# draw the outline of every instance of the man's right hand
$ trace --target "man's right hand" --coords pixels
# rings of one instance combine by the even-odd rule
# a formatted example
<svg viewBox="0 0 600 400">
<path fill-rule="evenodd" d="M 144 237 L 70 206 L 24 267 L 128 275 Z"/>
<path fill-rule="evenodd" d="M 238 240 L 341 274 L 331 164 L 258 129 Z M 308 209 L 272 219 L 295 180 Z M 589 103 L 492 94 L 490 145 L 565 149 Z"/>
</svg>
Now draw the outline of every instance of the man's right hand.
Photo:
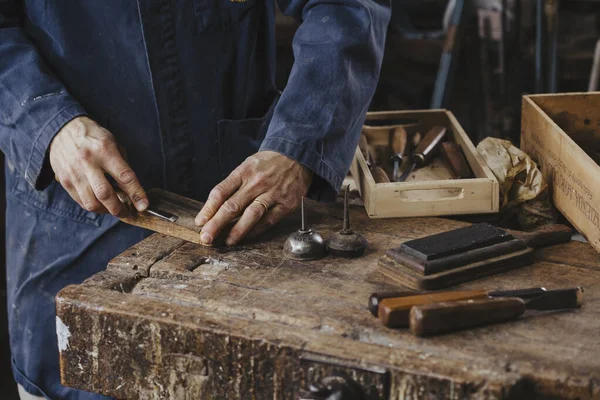
<svg viewBox="0 0 600 400">
<path fill-rule="evenodd" d="M 99 213 L 107 213 L 121 217 L 126 216 L 128 212 L 127 206 L 123 205 L 105 175 L 107 173 L 114 178 L 120 187 L 130 198 L 138 211 L 145 211 L 149 204 L 147 196 L 133 171 L 123 157 L 112 134 L 92 120 L 86 117 L 77 117 L 65 125 L 56 135 L 50 145 L 50 163 L 57 179 L 73 199 L 86 210 Z"/>
</svg>

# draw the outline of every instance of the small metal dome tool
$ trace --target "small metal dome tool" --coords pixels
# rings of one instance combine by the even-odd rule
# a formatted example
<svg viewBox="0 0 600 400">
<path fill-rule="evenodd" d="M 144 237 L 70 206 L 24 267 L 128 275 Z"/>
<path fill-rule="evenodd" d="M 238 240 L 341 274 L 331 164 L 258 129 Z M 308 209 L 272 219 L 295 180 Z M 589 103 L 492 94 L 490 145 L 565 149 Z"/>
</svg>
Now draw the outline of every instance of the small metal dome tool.
<svg viewBox="0 0 600 400">
<path fill-rule="evenodd" d="M 342 230 L 330 237 L 327 242 L 327 247 L 330 253 L 336 256 L 347 258 L 354 258 L 359 257 L 364 254 L 367 246 L 367 240 L 360 234 L 355 232 L 350 228 L 349 205 L 349 185 L 347 185 L 345 189 L 344 200 L 344 217 Z"/>
<path fill-rule="evenodd" d="M 283 251 L 284 256 L 289 259 L 302 261 L 319 259 L 325 256 L 326 252 L 326 246 L 321 236 L 317 233 L 305 228 L 304 198 L 301 199 L 301 229 L 298 231 L 290 235 L 285 241 Z"/>
</svg>

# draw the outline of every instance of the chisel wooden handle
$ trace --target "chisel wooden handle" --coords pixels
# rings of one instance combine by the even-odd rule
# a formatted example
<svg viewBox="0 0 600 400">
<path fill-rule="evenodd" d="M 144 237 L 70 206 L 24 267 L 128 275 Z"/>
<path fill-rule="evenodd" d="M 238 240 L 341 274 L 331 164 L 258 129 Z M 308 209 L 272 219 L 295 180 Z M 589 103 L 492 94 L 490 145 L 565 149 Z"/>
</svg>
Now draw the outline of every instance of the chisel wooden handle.
<svg viewBox="0 0 600 400">
<path fill-rule="evenodd" d="M 389 176 L 387 174 L 382 168 L 378 167 L 375 167 L 371 169 L 371 173 L 376 183 L 386 183 L 390 182 Z"/>
<path fill-rule="evenodd" d="M 418 169 L 428 162 L 437 146 L 441 141 L 445 135 L 447 130 L 444 126 L 435 126 L 427 132 L 427 133 L 416 148 L 412 158 Z"/>
<path fill-rule="evenodd" d="M 413 135 L 412 140 L 412 146 L 416 148 L 419 144 L 422 138 L 422 134 L 419 132 L 417 132 Z"/>
<path fill-rule="evenodd" d="M 397 298 L 390 298 L 382 300 L 379 305 L 378 316 L 382 323 L 388 327 L 409 327 L 409 314 L 410 310 L 413 306 L 450 301 L 487 298 L 487 292 L 483 290 L 464 290 L 462 291 L 452 291 L 436 293 L 429 293 Z"/>
<path fill-rule="evenodd" d="M 410 310 L 410 328 L 412 333 L 418 336 L 428 336 L 470 328 L 483 325 L 497 323 L 515 319 L 522 315 L 526 309 L 525 302 L 518 298 L 499 298 L 495 299 L 486 299 L 457 301 L 437 303 L 415 306 Z"/>
<path fill-rule="evenodd" d="M 368 305 L 369 310 L 373 316 L 377 317 L 378 313 L 379 303 L 383 300 L 389 298 L 395 298 L 409 296 L 413 296 L 419 293 L 416 292 L 403 291 L 395 291 L 391 292 L 380 292 L 372 293 L 369 298 Z"/>
<path fill-rule="evenodd" d="M 397 159 L 402 160 L 405 156 L 407 152 L 408 144 L 408 134 L 404 128 L 400 127 L 396 127 L 390 130 L 390 136 L 389 140 L 393 155 L 392 154 L 392 159 Z"/>
<path fill-rule="evenodd" d="M 525 242 L 529 247 L 536 248 L 545 247 L 561 243 L 569 242 L 571 240 L 572 230 L 567 226 L 559 224 L 549 224 L 543 226 L 536 230 L 531 232 L 513 231 L 509 231 L 513 236 Z"/>
<path fill-rule="evenodd" d="M 368 166 L 370 166 L 373 161 L 373 160 L 371 156 L 367 138 L 364 134 L 361 134 L 358 145 L 361 152 Z"/>
<path fill-rule="evenodd" d="M 447 165 L 451 174 L 454 179 L 465 179 L 470 178 L 473 176 L 470 168 L 459 145 L 454 142 L 443 142 L 441 145 L 441 151 L 442 157 Z"/>
</svg>

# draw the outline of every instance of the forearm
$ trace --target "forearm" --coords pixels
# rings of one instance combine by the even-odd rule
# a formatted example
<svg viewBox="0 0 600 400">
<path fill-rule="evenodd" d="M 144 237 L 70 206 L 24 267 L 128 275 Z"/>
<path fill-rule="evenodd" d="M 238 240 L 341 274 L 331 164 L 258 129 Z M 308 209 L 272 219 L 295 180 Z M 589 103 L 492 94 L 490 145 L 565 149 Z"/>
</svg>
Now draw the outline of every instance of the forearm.
<svg viewBox="0 0 600 400">
<path fill-rule="evenodd" d="M 5 154 L 9 163 L 33 185 L 38 189 L 42 189 L 48 182 L 41 178 L 42 169 L 47 163 L 47 149 L 54 135 L 70 120 L 85 113 L 84 109 L 70 96 L 62 83 L 53 75 L 34 45 L 19 26 L 14 7 L 10 7 L 7 1 L 0 3 L 0 61 L 0 99 L 0 148 Z"/>
<path fill-rule="evenodd" d="M 297 160 L 308 167 L 325 182 L 325 193 L 319 193 L 314 197 L 329 198 L 337 192 L 350 165 L 365 116 L 379 77 L 389 13 L 389 9 L 386 4 L 368 0 L 338 0 L 333 2 L 318 0 L 304 3 L 290 2 L 284 11 L 295 16 L 301 11 L 302 23 L 294 39 L 295 63 L 287 85 L 278 104 L 261 149 L 277 151 Z"/>
</svg>

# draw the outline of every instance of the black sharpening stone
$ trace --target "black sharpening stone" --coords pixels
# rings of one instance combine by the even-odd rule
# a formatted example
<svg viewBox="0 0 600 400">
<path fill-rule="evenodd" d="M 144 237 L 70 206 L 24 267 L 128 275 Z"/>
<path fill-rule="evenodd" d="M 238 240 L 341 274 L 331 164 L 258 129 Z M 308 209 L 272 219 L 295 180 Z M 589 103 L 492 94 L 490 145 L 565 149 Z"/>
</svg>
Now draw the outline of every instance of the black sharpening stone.
<svg viewBox="0 0 600 400">
<path fill-rule="evenodd" d="M 512 235 L 503 230 L 486 223 L 479 223 L 470 226 L 406 242 L 401 245 L 399 250 L 423 262 L 429 261 L 468 251 L 509 241 L 514 239 Z"/>
</svg>

